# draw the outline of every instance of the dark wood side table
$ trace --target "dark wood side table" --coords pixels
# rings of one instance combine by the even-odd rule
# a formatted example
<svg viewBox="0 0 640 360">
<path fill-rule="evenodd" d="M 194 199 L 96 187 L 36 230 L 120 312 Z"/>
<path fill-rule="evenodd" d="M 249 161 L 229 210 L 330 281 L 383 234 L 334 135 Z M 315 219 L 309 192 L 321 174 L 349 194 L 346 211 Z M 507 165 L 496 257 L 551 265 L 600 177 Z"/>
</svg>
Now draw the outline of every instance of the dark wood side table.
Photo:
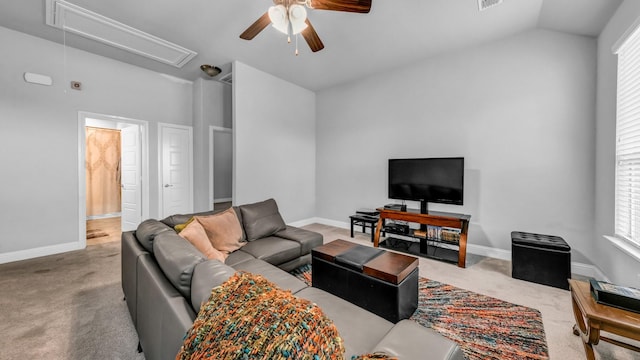
<svg viewBox="0 0 640 360">
<path fill-rule="evenodd" d="M 362 226 L 362 232 L 366 234 L 366 229 L 368 226 L 371 230 L 371 242 L 375 241 L 374 240 L 376 225 L 378 222 L 378 216 L 373 216 L 361 214 L 350 215 L 350 237 L 353 238 L 354 236 L 354 225 Z"/>
<path fill-rule="evenodd" d="M 573 328 L 573 333 L 582 337 L 587 360 L 595 360 L 593 345 L 597 345 L 600 340 L 605 341 L 640 353 L 640 348 L 617 340 L 601 336 L 601 331 L 640 341 L 640 314 L 597 303 L 590 294 L 590 287 L 588 282 L 569 279 L 569 284 L 571 292 L 573 309 L 576 322 Z"/>
</svg>

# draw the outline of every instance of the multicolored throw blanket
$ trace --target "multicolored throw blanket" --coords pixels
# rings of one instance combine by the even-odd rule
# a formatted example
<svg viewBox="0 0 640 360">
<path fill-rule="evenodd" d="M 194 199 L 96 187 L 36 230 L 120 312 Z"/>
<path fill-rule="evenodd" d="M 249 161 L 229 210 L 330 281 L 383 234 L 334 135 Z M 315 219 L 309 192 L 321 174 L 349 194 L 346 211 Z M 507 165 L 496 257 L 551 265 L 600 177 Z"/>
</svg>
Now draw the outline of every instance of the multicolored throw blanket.
<svg viewBox="0 0 640 360">
<path fill-rule="evenodd" d="M 282 290 L 261 276 L 240 271 L 220 286 L 214 288 L 207 303 L 203 304 L 192 327 L 187 333 L 182 347 L 176 358 L 177 360 L 198 359 L 299 359 L 304 360 L 343 359 L 345 350 L 342 341 L 333 322 L 325 316 L 320 308 L 308 300 L 297 298 L 288 291 Z"/>
</svg>

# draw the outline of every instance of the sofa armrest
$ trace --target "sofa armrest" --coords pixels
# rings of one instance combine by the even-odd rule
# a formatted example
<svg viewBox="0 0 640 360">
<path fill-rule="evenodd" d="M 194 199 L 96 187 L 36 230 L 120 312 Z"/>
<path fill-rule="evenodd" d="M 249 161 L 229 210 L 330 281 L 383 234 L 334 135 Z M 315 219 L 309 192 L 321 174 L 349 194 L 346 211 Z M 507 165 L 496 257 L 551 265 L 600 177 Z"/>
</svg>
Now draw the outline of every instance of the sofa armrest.
<svg viewBox="0 0 640 360">
<path fill-rule="evenodd" d="M 432 359 L 455 360 L 464 360 L 465 358 L 462 351 L 456 343 L 446 338 L 433 330 L 424 327 L 411 320 L 402 320 L 395 325 L 382 339 L 374 348 L 372 352 L 383 352 L 397 357 L 403 360 L 418 360 L 427 358 Z"/>
<path fill-rule="evenodd" d="M 199 312 L 202 303 L 207 302 L 211 294 L 211 290 L 215 287 L 219 286 L 235 274 L 236 270 L 229 266 L 217 260 L 207 260 L 196 265 L 193 273 L 191 285 L 191 304 L 196 313 Z"/>
<path fill-rule="evenodd" d="M 295 241 L 299 243 L 301 247 L 301 255 L 309 254 L 313 248 L 319 246 L 323 245 L 323 235 L 319 233 L 291 226 L 286 226 L 286 229 L 279 231 L 274 235 L 288 240 Z"/>
</svg>

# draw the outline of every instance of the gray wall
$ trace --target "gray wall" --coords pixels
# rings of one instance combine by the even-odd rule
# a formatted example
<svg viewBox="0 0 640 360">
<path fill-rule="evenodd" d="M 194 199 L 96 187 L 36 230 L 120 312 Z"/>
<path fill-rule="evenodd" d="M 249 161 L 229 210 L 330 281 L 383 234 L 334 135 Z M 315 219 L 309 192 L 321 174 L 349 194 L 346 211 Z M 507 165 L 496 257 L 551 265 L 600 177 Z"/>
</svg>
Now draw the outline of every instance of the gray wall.
<svg viewBox="0 0 640 360">
<path fill-rule="evenodd" d="M 209 148 L 209 126 L 232 128 L 232 111 L 231 86 L 220 82 L 208 79 L 197 79 L 193 85 L 193 93 L 194 117 L 193 121 L 194 131 L 194 211 L 199 212 L 213 209 L 213 205 L 210 201 L 209 171 L 211 162 Z"/>
<path fill-rule="evenodd" d="M 634 22 L 640 15 L 640 2 L 627 0 L 619 8 L 599 37 L 598 42 L 598 85 L 597 89 L 596 158 L 596 198 L 595 207 L 596 215 L 595 230 L 591 237 L 598 255 L 594 258 L 594 262 L 615 282 L 629 286 L 640 287 L 640 259 L 635 259 L 627 253 L 620 250 L 602 236 L 614 234 L 615 149 L 616 113 L 617 57 L 612 52 L 612 46 Z"/>
<path fill-rule="evenodd" d="M 317 217 L 344 222 L 358 207 L 377 207 L 392 201 L 387 198 L 387 159 L 392 158 L 465 156 L 465 206 L 430 204 L 430 209 L 472 214 L 469 244 L 504 250 L 510 250 L 510 232 L 515 230 L 560 235 L 574 248 L 574 262 L 593 258 L 592 236 L 594 217 L 594 188 L 596 43 L 595 39 L 536 29 L 479 47 L 440 56 L 359 81 L 317 93 Z M 410 207 L 418 207 L 418 202 L 409 202 Z"/>
<path fill-rule="evenodd" d="M 238 205 L 273 198 L 277 201 L 281 213 L 286 223 L 312 218 L 315 214 L 315 175 L 316 171 L 315 110 L 316 98 L 314 93 L 239 62 L 233 63 L 234 140 L 234 200 Z"/>
<path fill-rule="evenodd" d="M 157 155 L 157 122 L 192 125 L 192 83 L 176 79 L 70 48 L 66 48 L 66 65 L 62 45 L 30 36 L 0 27 L 0 42 L 4 47 L 0 76 L 0 162 L 3 168 L 3 185 L 0 191 L 0 212 L 5 225 L 0 241 L 0 262 L 73 249 L 79 241 L 78 180 L 78 110 L 149 121 L 150 205 L 150 216 L 156 217 L 158 212 L 157 187 L 158 160 Z M 24 83 L 23 72 L 32 72 L 52 76 L 54 83 L 53 87 Z M 69 88 L 69 80 L 82 81 L 83 91 L 74 91 Z"/>
</svg>

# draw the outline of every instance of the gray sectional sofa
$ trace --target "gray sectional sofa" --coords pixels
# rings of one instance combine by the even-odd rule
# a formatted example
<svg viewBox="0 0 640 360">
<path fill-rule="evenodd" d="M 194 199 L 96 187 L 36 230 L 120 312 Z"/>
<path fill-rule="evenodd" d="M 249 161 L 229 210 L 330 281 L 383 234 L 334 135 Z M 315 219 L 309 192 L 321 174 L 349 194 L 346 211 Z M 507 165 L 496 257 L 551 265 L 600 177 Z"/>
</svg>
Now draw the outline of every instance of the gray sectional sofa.
<svg viewBox="0 0 640 360">
<path fill-rule="evenodd" d="M 347 360 L 353 355 L 382 351 L 404 360 L 419 359 L 464 359 L 462 352 L 455 343 L 409 320 L 404 320 L 394 324 L 329 293 L 309 286 L 287 272 L 311 261 L 311 249 L 323 243 L 322 235 L 311 231 L 285 225 L 277 210 L 275 201 L 270 199 L 263 202 L 234 207 L 243 230 L 243 236 L 249 240 L 246 245 L 229 255 L 225 262 L 208 259 L 173 229 L 175 225 L 184 223 L 193 215 L 210 215 L 214 212 L 171 216 L 160 221 L 151 219 L 141 223 L 136 231 L 123 232 L 122 237 L 122 287 L 131 317 L 139 336 L 139 345 L 147 360 L 174 359 L 182 344 L 184 335 L 191 326 L 202 303 L 208 299 L 212 288 L 220 285 L 236 272 L 242 270 L 262 275 L 272 282 L 298 296 L 316 303 L 335 324 L 344 342 Z M 268 235 L 256 238 L 260 234 Z"/>
</svg>

